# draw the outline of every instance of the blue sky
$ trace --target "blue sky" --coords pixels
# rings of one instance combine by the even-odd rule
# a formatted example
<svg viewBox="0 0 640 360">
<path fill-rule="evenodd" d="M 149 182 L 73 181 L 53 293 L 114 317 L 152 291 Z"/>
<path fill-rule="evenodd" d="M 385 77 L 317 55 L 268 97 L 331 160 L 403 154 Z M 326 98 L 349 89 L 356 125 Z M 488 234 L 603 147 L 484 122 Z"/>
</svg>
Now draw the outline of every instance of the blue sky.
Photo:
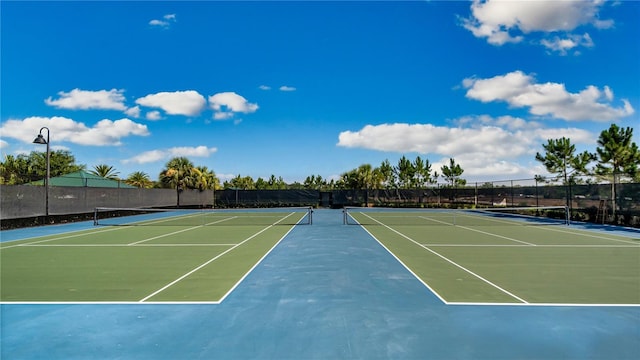
<svg viewBox="0 0 640 360">
<path fill-rule="evenodd" d="M 99 164 L 112 165 L 123 179 L 134 171 L 145 171 L 154 181 L 170 157 L 181 156 L 215 171 L 222 180 L 238 175 L 267 178 L 273 174 L 293 183 L 313 174 L 329 179 L 366 163 L 377 166 L 387 158 L 394 166 L 401 157 L 429 159 L 435 171 L 451 157 L 461 164 L 467 182 L 530 178 L 546 171 L 534 158 L 549 138 L 569 137 L 579 150 L 595 151 L 598 134 L 612 125 L 638 127 L 640 103 L 640 3 L 635 1 L 552 1 L 530 1 L 292 2 L 13 2 L 1 1 L 1 87 L 0 148 L 2 155 L 44 151 L 42 146 L 31 143 L 42 126 L 50 128 L 52 149 L 66 149 L 90 169 Z"/>
</svg>

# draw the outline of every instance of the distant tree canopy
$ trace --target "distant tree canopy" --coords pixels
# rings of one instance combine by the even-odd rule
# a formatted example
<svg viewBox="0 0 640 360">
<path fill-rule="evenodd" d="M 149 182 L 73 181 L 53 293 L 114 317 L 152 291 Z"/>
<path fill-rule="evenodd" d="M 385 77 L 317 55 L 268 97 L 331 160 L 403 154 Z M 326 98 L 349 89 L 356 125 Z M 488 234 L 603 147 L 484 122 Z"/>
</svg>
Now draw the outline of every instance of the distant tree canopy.
<svg viewBox="0 0 640 360">
<path fill-rule="evenodd" d="M 443 165 L 441 168 L 443 177 L 452 188 L 459 185 L 461 186 L 466 184 L 466 180 L 462 179 L 461 176 L 464 171 L 459 164 L 457 164 L 453 158 L 449 158 L 449 165 Z"/>
<path fill-rule="evenodd" d="M 445 180 L 448 186 L 464 186 L 467 182 L 461 177 L 465 170 L 452 158 L 440 168 L 441 174 L 433 170 L 431 162 L 418 156 L 413 161 L 403 155 L 394 166 L 387 158 L 377 167 L 367 164 L 363 164 L 356 168 L 343 173 L 336 179 L 327 180 L 320 175 L 310 175 L 301 183 L 295 182 L 287 185 L 284 179 L 273 174 L 267 179 L 239 175 L 221 184 L 215 172 L 204 166 L 198 166 L 185 157 L 176 157 L 169 160 L 158 176 L 157 181 L 150 179 L 148 174 L 138 171 L 129 174 L 124 181 L 128 184 L 143 188 L 155 187 L 181 189 L 249 189 L 272 190 L 298 188 L 323 190 L 342 189 L 363 189 L 420 188 L 437 183 L 439 177 Z M 608 129 L 601 132 L 594 154 L 587 151 L 576 153 L 576 148 L 569 138 L 550 139 L 543 145 L 544 153 L 536 153 L 535 159 L 543 164 L 548 172 L 554 176 L 553 180 L 562 180 L 565 184 L 574 183 L 582 176 L 589 176 L 607 179 L 613 184 L 626 180 L 640 182 L 640 151 L 637 144 L 632 141 L 633 129 L 629 127 L 623 128 L 613 124 Z M 6 155 L 0 165 L 0 184 L 11 185 L 18 185 L 42 179 L 46 176 L 46 153 L 34 151 L 27 155 Z M 85 165 L 77 165 L 73 155 L 67 150 L 51 151 L 50 166 L 50 175 L 54 177 L 87 169 Z M 119 173 L 114 167 L 107 164 L 98 164 L 90 172 L 96 175 L 112 179 L 118 179 Z M 536 175 L 536 179 L 544 181 L 545 177 Z"/>
<path fill-rule="evenodd" d="M 131 174 L 125 179 L 125 183 L 129 185 L 135 186 L 139 188 L 153 188 L 154 183 L 149 177 L 149 175 L 140 171 L 138 171 Z"/>
<path fill-rule="evenodd" d="M 39 152 L 33 151 L 27 155 L 21 154 L 16 156 L 10 155 L 6 155 L 4 159 L 0 164 L 0 184 L 13 185 L 23 184 L 42 179 L 46 177 L 46 152 Z M 68 150 L 55 150 L 50 152 L 50 176 L 55 177 L 74 172 L 85 170 L 86 165 L 77 165 L 75 158 Z"/>
<path fill-rule="evenodd" d="M 178 190 L 189 189 L 197 189 L 201 190 L 210 189 L 214 189 L 219 186 L 219 181 L 214 172 L 210 170 L 205 166 L 195 166 L 187 157 L 174 157 L 167 162 L 164 168 L 159 175 L 159 181 L 162 187 L 174 188 Z"/>
<path fill-rule="evenodd" d="M 613 182 L 617 182 L 618 177 L 636 178 L 640 169 L 640 152 L 636 143 L 632 142 L 633 132 L 633 127 L 621 128 L 613 123 L 610 128 L 601 132 L 600 136 L 597 142 L 598 146 L 593 157 L 598 160 L 595 169 L 595 175 L 611 177 Z"/>
<path fill-rule="evenodd" d="M 568 184 L 574 181 L 575 178 L 580 175 L 588 174 L 587 166 L 591 161 L 595 160 L 595 156 L 587 151 L 579 154 L 575 154 L 576 148 L 566 136 L 559 139 L 549 139 L 547 143 L 542 145 L 545 151 L 544 155 L 538 152 L 535 158 L 537 161 L 542 162 L 548 172 L 557 175 L 556 179 L 562 179 L 564 184 Z"/>
</svg>

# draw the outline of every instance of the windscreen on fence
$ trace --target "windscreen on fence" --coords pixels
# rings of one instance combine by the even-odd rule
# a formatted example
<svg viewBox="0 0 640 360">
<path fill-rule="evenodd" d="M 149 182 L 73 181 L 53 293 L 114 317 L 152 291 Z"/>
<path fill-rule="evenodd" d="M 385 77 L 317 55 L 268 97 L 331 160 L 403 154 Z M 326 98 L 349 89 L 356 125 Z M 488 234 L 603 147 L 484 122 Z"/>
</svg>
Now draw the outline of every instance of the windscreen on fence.
<svg viewBox="0 0 640 360">
<path fill-rule="evenodd" d="M 318 190 L 295 189 L 283 190 L 253 190 L 226 189 L 215 191 L 215 203 L 217 208 L 242 207 L 273 207 L 296 206 L 317 206 L 320 198 L 320 194 Z"/>
<path fill-rule="evenodd" d="M 265 190 L 243 190 L 239 189 L 211 190 L 142 189 L 138 188 L 106 187 L 50 186 L 48 193 L 43 186 L 35 185 L 0 185 L 0 219 L 5 220 L 44 216 L 46 212 L 45 199 L 48 194 L 48 215 L 67 215 L 92 213 L 96 207 L 151 208 L 244 208 L 314 206 L 337 208 L 348 206 L 375 207 L 457 208 L 466 207 L 519 207 L 568 206 L 572 219 L 580 221 L 640 226 L 640 183 L 619 183 L 613 188 L 612 184 L 581 183 L 568 186 L 529 179 L 468 184 L 458 187 L 440 184 L 418 189 L 335 190 L 323 191 L 307 189 Z"/>
<path fill-rule="evenodd" d="M 51 186 L 48 193 L 49 215 L 62 215 L 92 213 L 96 207 L 125 207 L 129 208 L 142 207 L 175 207 L 179 205 L 186 207 L 213 207 L 213 191 L 186 190 L 179 193 L 179 197 L 175 189 L 109 188 Z M 12 185 L 10 186 L 3 186 L 0 192 L 1 200 L 1 218 L 5 220 L 32 217 L 43 216 L 47 213 L 45 207 L 47 194 L 44 186 L 20 185 Z"/>
</svg>

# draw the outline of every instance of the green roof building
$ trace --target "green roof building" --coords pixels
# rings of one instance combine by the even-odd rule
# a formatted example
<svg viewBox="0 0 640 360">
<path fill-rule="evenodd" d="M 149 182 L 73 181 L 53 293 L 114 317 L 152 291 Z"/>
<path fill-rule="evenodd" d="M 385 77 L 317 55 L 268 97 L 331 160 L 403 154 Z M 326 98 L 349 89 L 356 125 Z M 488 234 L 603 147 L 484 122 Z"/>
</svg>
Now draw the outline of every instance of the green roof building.
<svg viewBox="0 0 640 360">
<path fill-rule="evenodd" d="M 91 187 L 114 188 L 137 188 L 134 186 L 128 185 L 123 181 L 108 179 L 83 171 L 76 172 L 50 178 L 49 186 L 56 186 L 79 187 Z M 29 183 L 31 185 L 44 185 L 44 180 L 40 180 Z"/>
</svg>

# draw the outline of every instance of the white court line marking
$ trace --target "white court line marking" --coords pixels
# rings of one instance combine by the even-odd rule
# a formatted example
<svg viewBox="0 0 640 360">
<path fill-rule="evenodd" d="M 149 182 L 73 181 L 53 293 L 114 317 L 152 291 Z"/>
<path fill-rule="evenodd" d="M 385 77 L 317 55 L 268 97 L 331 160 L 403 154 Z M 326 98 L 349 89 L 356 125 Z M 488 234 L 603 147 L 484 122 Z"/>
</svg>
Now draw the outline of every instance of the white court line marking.
<svg viewBox="0 0 640 360">
<path fill-rule="evenodd" d="M 157 236 L 142 240 L 127 244 L 129 246 L 137 245 L 145 242 L 165 237 L 192 230 L 203 227 L 203 226 L 210 225 L 230 220 L 238 217 L 236 216 L 228 218 L 221 220 L 220 220 L 213 222 L 188 228 Z"/>
<path fill-rule="evenodd" d="M 462 229 L 479 232 L 479 233 L 500 238 L 511 241 L 514 241 L 523 244 L 531 246 L 536 246 L 535 244 L 529 243 L 525 241 L 514 239 L 504 236 L 487 232 L 475 229 L 460 225 L 456 225 L 448 222 L 435 219 L 429 218 L 425 216 L 418 216 L 419 218 L 432 221 L 438 222 L 443 224 L 456 226 Z"/>
<path fill-rule="evenodd" d="M 421 244 L 404 234 L 378 221 L 366 214 L 362 213 L 365 216 L 385 227 L 408 240 L 421 247 L 444 260 L 466 272 L 486 283 L 497 289 L 502 292 L 525 304 L 530 304 L 525 300 L 523 299 L 483 277 L 464 267 L 449 259 L 448 258 Z"/>
<path fill-rule="evenodd" d="M 0 246 L 0 250 L 5 249 L 16 247 L 25 246 L 30 246 L 34 244 L 39 244 L 44 242 L 48 242 L 65 239 L 96 234 L 113 231 L 122 230 L 127 228 L 126 226 L 124 227 L 117 227 L 105 229 L 97 230 L 79 230 L 73 234 L 61 236 L 57 236 L 53 238 L 37 241 L 23 243 L 7 246 Z M 166 218 L 148 222 L 144 222 L 147 224 L 155 224 L 171 220 Z M 22 241 L 26 241 L 29 239 L 20 239 L 16 240 L 11 241 L 13 242 Z M 39 238 L 47 236 L 47 235 L 43 236 L 39 236 L 34 238 Z"/>
<path fill-rule="evenodd" d="M 450 225 L 456 226 L 460 228 L 481 233 L 487 235 L 504 239 L 524 244 L 530 246 L 537 246 L 534 244 L 519 240 L 496 234 L 491 233 L 475 229 L 460 225 L 457 225 L 431 218 L 420 216 L 419 217 L 421 218 L 432 221 L 445 224 Z"/>
<path fill-rule="evenodd" d="M 36 244 L 34 245 L 22 245 L 25 247 L 131 247 L 127 244 Z M 200 246 L 204 247 L 211 246 L 233 246 L 237 244 L 233 243 L 232 244 L 226 243 L 210 244 L 206 243 L 186 243 L 184 244 L 141 244 L 136 247 L 193 247 Z"/>
<path fill-rule="evenodd" d="M 579 303 L 514 303 L 487 303 L 465 302 L 445 302 L 446 305 L 461 306 L 523 306 L 546 307 L 640 307 L 640 304 L 609 304 Z"/>
<path fill-rule="evenodd" d="M 222 303 L 242 282 L 276 247 L 295 227 L 292 226 L 274 245 L 250 270 L 246 272 L 242 278 L 219 300 L 215 301 L 144 301 L 144 305 L 218 305 Z M 61 301 L 0 301 L 0 305 L 28 305 L 32 304 L 43 305 L 85 305 L 89 304 L 100 305 L 141 305 L 143 301 L 73 301 L 69 302 Z M 142 244 L 141 246 L 165 246 L 170 244 Z M 291 213 L 284 218 L 269 226 L 270 227 L 285 219 L 295 213 Z M 117 246 L 127 247 L 128 245 L 123 244 L 119 245 L 110 245 Z M 221 244 L 231 246 L 240 244 Z M 182 246 L 186 244 L 179 244 L 176 246 Z M 302 216 L 298 221 L 302 220 Z"/>
<path fill-rule="evenodd" d="M 560 244 L 556 245 L 550 244 L 548 245 L 537 245 L 534 247 L 541 248 L 640 248 L 640 245 L 578 245 Z M 521 245 L 509 244 L 447 244 L 437 243 L 433 244 L 429 243 L 425 243 L 424 246 L 435 247 L 510 247 L 529 248 L 527 247 Z"/>
<path fill-rule="evenodd" d="M 276 247 L 294 228 L 292 225 L 289 230 L 268 250 L 246 273 L 234 285 L 227 293 L 225 293 L 219 301 L 220 302 L 224 301 L 244 280 Z M 302 220 L 303 216 L 298 221 Z M 291 215 L 293 214 L 295 213 L 291 213 Z"/>
<path fill-rule="evenodd" d="M 636 244 L 640 245 L 639 243 L 632 240 L 617 239 L 593 234 L 588 233 L 583 230 L 575 231 L 567 231 L 549 227 L 542 226 L 538 229 L 553 231 L 570 234 L 576 236 L 582 236 L 625 243 L 630 244 Z M 475 229 L 460 225 L 456 225 L 451 223 L 427 217 L 419 216 L 420 218 L 444 224 L 456 226 L 467 230 L 474 231 L 488 235 L 497 237 L 525 244 L 531 246 L 543 246 L 511 238 Z M 484 220 L 508 224 L 512 225 L 515 224 L 519 224 L 518 222 L 495 219 L 482 219 Z M 475 218 L 480 218 L 482 217 L 465 214 L 460 215 Z"/>
<path fill-rule="evenodd" d="M 120 230 L 124 228 L 109 228 L 111 229 L 106 229 L 95 231 L 86 232 L 86 233 L 68 235 L 55 237 L 51 239 L 48 239 L 37 241 L 12 245 L 4 247 L 0 247 L 0 250 L 5 249 L 16 247 L 25 246 L 33 246 L 31 245 L 47 242 L 71 238 L 96 234 L 106 232 Z M 17 241 L 23 241 L 21 240 L 14 240 Z M 85 229 L 80 231 L 86 231 Z"/>
<path fill-rule="evenodd" d="M 631 240 L 618 239 L 589 233 L 588 230 L 574 229 L 578 231 L 571 231 L 561 230 L 557 228 L 553 228 L 549 226 L 541 226 L 538 228 L 545 230 L 558 232 L 565 233 L 573 235 L 590 237 L 599 239 L 608 240 L 633 244 L 637 244 L 638 243 Z M 504 220 L 487 218 L 483 220 L 498 222 L 508 224 L 519 224 L 519 222 L 513 221 Z M 476 218 L 481 218 L 481 217 L 468 214 L 460 214 L 464 216 Z M 525 226 L 527 224 L 522 224 Z"/>
<path fill-rule="evenodd" d="M 377 241 L 380 246 L 381 246 L 394 258 L 410 273 L 432 293 L 443 303 L 447 305 L 447 301 L 437 292 L 431 287 L 423 280 L 388 248 L 374 235 L 364 226 L 360 225 L 362 229 L 370 235 L 373 239 Z M 358 221 L 354 219 L 356 222 Z"/>
<path fill-rule="evenodd" d="M 170 287 L 194 273 L 199 270 L 216 260 L 233 250 L 243 244 L 254 238 L 260 234 L 271 228 L 278 223 L 284 220 L 295 213 L 291 213 L 275 223 L 268 226 L 239 243 L 226 250 L 220 254 L 212 258 L 168 284 L 156 291 L 142 299 L 138 302 L 144 302 Z"/>
<path fill-rule="evenodd" d="M 594 234 L 588 232 L 588 230 L 576 229 L 578 232 L 573 231 L 569 231 L 551 228 L 547 228 L 543 227 L 545 230 L 558 232 L 570 234 L 580 236 L 590 237 L 600 239 L 626 243 L 631 244 L 636 244 L 640 245 L 640 242 L 631 240 L 620 239 L 612 238 Z"/>
<path fill-rule="evenodd" d="M 458 225 L 456 226 L 470 231 L 474 231 L 480 233 L 508 240 L 524 244 L 531 246 L 538 246 L 535 244 L 515 239 L 500 235 L 483 231 L 463 226 Z"/>
</svg>

